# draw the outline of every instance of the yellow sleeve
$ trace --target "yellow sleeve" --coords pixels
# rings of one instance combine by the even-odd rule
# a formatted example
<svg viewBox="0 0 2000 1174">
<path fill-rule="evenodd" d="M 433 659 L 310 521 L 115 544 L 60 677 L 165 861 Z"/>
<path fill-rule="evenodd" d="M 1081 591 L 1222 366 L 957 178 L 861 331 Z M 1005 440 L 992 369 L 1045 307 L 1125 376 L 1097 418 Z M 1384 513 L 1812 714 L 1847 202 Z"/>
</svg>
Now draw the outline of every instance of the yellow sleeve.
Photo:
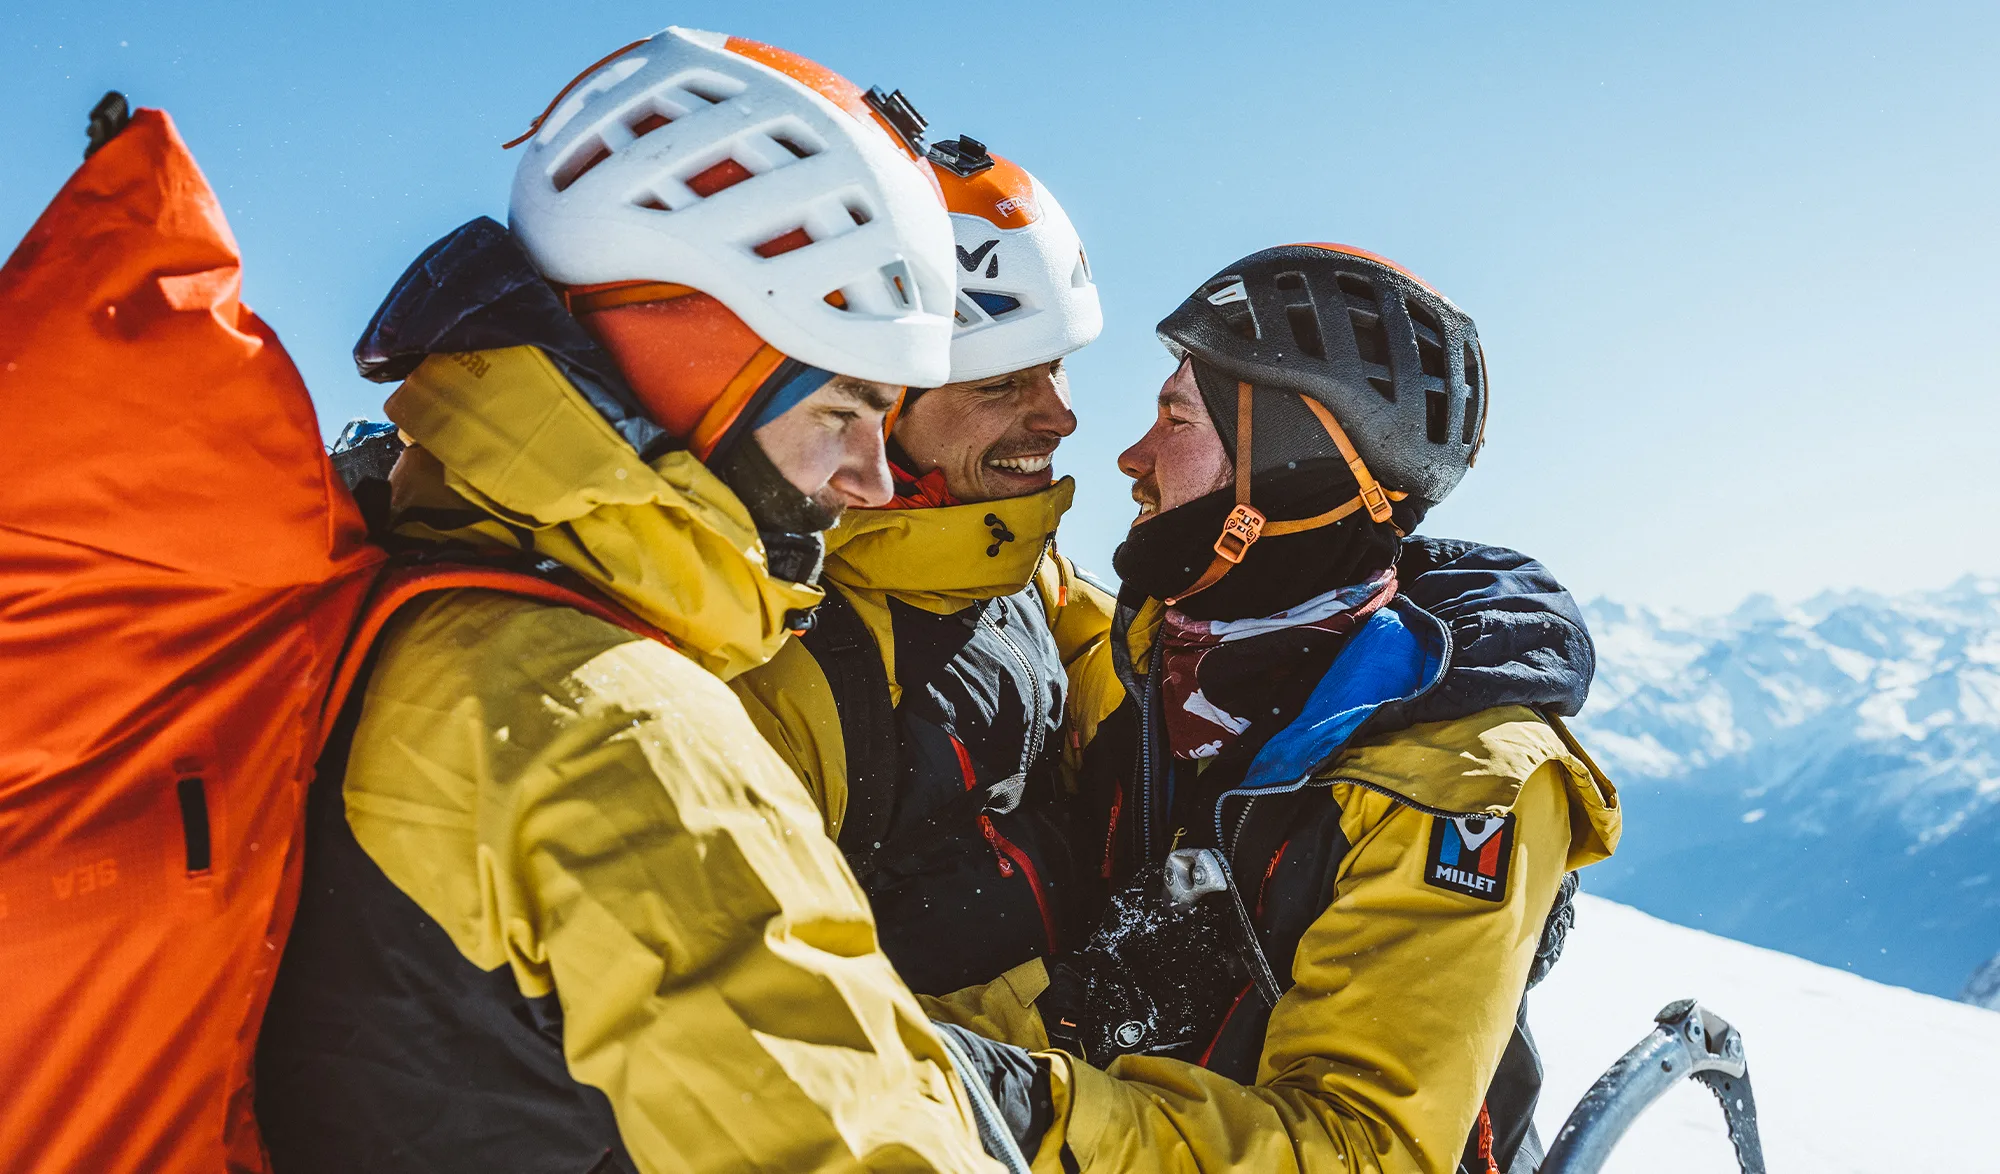
<svg viewBox="0 0 2000 1174">
<path fill-rule="evenodd" d="M 943 996 L 917 995 L 930 1020 L 958 1025 L 993 1040 L 1010 1043 L 1034 1052 L 1048 1049 L 1050 1045 L 1036 1002 L 1050 985 L 1044 959 L 1037 957 L 1014 967 L 991 982 L 967 987 Z"/>
<path fill-rule="evenodd" d="M 564 1016 L 562 1047 L 572 1076 L 606 1094 L 631 1157 L 642 1171 L 998 1170 L 983 1154 L 942 1046 L 877 946 L 869 909 L 801 786 L 767 747 L 725 685 L 681 655 L 571 611 L 474 591 L 442 596 L 393 632 L 370 688 L 346 786 L 349 821 L 363 847 L 397 886 L 440 923 L 465 957 L 485 971 L 507 967 L 524 995 L 557 994 Z"/>
<path fill-rule="evenodd" d="M 1445 1174 L 1454 1169 L 1510 1033 L 1544 920 L 1553 902 L 1570 846 L 1568 766 L 1550 761 L 1525 780 L 1513 809 L 1517 821 L 1508 896 L 1497 904 L 1430 887 L 1422 878 L 1432 817 L 1360 787 L 1334 786 L 1352 848 L 1336 880 L 1334 902 L 1302 938 L 1293 968 L 1294 983 L 1270 1017 L 1256 1085 L 1244 1086 L 1188 1063 L 1128 1056 L 1099 1071 L 1058 1053 L 1058 1128 L 1084 1171 L 1337 1171 L 1376 1174 Z M 1058 1149 L 1045 1145 L 1040 1169 Z"/>
<path fill-rule="evenodd" d="M 800 641 L 792 639 L 767 663 L 728 682 L 758 733 L 805 787 L 822 814 L 827 837 L 837 841 L 843 823 L 848 794 L 845 747 L 832 687 L 815 659 Z"/>
</svg>

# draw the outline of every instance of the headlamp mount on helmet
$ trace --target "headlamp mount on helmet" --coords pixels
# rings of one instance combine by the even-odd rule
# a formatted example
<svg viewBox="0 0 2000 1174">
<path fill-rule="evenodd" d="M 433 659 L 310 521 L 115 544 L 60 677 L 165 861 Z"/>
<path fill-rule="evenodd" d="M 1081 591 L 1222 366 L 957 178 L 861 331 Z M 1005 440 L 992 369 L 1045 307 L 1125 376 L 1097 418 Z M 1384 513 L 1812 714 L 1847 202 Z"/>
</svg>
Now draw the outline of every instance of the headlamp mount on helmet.
<svg viewBox="0 0 2000 1174">
<path fill-rule="evenodd" d="M 932 162 L 961 178 L 970 178 L 995 166 L 995 159 L 988 151 L 985 144 L 962 133 L 956 140 L 947 139 L 932 145 L 927 153 Z"/>
<path fill-rule="evenodd" d="M 922 158 L 927 151 L 922 134 L 929 124 L 899 89 L 887 92 L 877 85 L 867 90 L 863 99 L 891 128 L 915 156 Z"/>
</svg>

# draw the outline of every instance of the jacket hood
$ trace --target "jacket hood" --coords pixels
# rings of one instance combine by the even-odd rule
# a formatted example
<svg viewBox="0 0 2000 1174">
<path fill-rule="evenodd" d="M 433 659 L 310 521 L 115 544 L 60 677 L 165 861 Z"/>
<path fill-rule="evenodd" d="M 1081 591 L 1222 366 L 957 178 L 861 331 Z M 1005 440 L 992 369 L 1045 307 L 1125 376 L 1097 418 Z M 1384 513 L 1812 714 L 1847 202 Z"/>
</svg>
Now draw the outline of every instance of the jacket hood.
<svg viewBox="0 0 2000 1174">
<path fill-rule="evenodd" d="M 1454 719 L 1498 705 L 1522 705 L 1572 717 L 1583 707 L 1594 675 L 1594 645 L 1581 612 L 1572 596 L 1540 562 L 1509 549 L 1462 541 L 1414 537 L 1404 541 L 1397 561 L 1401 596 L 1434 617 L 1449 632 L 1449 654 L 1443 678 L 1422 696 L 1396 706 L 1383 720 L 1397 726 Z"/>
<path fill-rule="evenodd" d="M 673 448 L 677 442 L 646 415 L 612 360 L 569 313 L 509 230 L 488 217 L 473 219 L 430 246 L 401 274 L 354 348 L 356 367 L 365 379 L 386 383 L 407 378 L 429 355 L 463 353 L 521 345 L 540 348 L 578 393 L 636 452 L 651 457 Z"/>
<path fill-rule="evenodd" d="M 683 653 L 728 679 L 771 658 L 788 636 L 793 614 L 817 605 L 820 591 L 771 576 L 753 520 L 733 492 L 690 453 L 644 440 L 655 428 L 635 409 L 621 417 L 615 369 L 568 315 L 497 224 L 475 221 L 428 251 L 398 283 L 357 348 L 357 361 L 372 378 L 407 377 L 387 403 L 387 414 L 414 442 L 392 475 L 392 525 L 402 537 L 528 551 L 556 560 L 673 638 Z"/>
<path fill-rule="evenodd" d="M 1066 477 L 1042 491 L 1024 496 L 978 503 L 923 508 L 850 510 L 826 537 L 825 578 L 848 589 L 850 595 L 892 596 L 903 602 L 937 614 L 950 614 L 975 601 L 1018 593 L 1028 586 L 1075 493 L 1074 479 Z"/>
</svg>

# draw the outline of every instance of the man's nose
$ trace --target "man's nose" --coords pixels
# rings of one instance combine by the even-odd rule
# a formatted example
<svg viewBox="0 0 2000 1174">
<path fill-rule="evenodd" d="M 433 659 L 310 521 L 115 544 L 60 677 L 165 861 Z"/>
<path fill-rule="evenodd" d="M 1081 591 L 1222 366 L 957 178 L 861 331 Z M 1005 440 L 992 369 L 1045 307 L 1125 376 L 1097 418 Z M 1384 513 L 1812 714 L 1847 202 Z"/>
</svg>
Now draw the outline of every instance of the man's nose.
<svg viewBox="0 0 2000 1174">
<path fill-rule="evenodd" d="M 1077 426 L 1077 419 L 1071 407 L 1065 379 L 1043 377 L 1032 384 L 1024 422 L 1031 431 L 1063 437 L 1073 434 Z"/>
<path fill-rule="evenodd" d="M 843 460 L 829 484 L 840 494 L 845 505 L 858 508 L 875 508 L 886 504 L 892 497 L 893 489 L 887 464 L 882 429 L 856 425 L 845 428 L 843 438 Z"/>
<path fill-rule="evenodd" d="M 1122 452 L 1117 459 L 1117 465 L 1121 472 L 1135 480 L 1143 478 L 1152 470 L 1154 462 L 1150 443 L 1153 431 L 1149 429 L 1148 433 L 1132 446 Z"/>
</svg>

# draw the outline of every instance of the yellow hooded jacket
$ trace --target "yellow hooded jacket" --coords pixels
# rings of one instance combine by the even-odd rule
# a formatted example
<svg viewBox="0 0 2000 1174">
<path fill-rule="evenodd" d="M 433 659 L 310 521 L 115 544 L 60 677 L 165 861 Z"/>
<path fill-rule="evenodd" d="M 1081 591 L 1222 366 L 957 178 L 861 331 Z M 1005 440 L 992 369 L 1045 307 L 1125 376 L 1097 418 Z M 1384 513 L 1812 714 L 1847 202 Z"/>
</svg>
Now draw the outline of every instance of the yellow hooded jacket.
<svg viewBox="0 0 2000 1174">
<path fill-rule="evenodd" d="M 384 634 L 354 728 L 342 787 L 319 786 L 325 816 L 309 828 L 306 891 L 260 1052 L 259 1110 L 280 1169 L 585 1170 L 991 1170 L 940 1041 L 878 948 L 869 910 L 804 789 L 762 739 L 725 682 L 769 658 L 786 640 L 785 615 L 818 602 L 818 591 L 771 578 L 748 512 L 706 468 L 683 451 L 642 461 L 536 347 L 430 356 L 389 400 L 389 413 L 413 443 L 393 477 L 400 535 L 531 551 L 555 560 L 673 638 L 672 649 L 567 608 L 480 590 L 445 592 L 404 609 Z"/>
<path fill-rule="evenodd" d="M 939 995 L 1061 947 L 1076 919 L 1093 917 L 1101 884 L 1094 868 L 1078 867 L 1066 801 L 1080 750 L 1067 676 L 1101 646 L 1109 630 L 1112 599 L 1054 551 L 1052 538 L 1075 489 L 1067 478 L 1038 493 L 984 503 L 849 511 L 829 536 L 824 576 L 834 596 L 818 611 L 819 628 L 732 684 L 760 729 L 806 783 L 875 908 L 884 948 L 913 990 Z M 981 801 L 967 791 L 1025 777 L 1019 795 Z"/>
<path fill-rule="evenodd" d="M 1519 705 L 1508 705 L 1348 742 L 1304 783 L 1255 802 L 1268 808 L 1236 831 L 1230 858 L 1236 882 L 1286 991 L 1266 1018 L 1252 992 L 1227 1017 L 1201 1062 L 1127 1055 L 1101 1069 L 1053 1051 L 1055 1118 L 1036 1159 L 1037 1170 L 1221 1172 L 1231 1170 L 1444 1174 L 1456 1167 L 1510 1037 L 1544 924 L 1563 874 L 1611 855 L 1621 828 L 1615 790 L 1556 720 Z M 934 1016 L 1034 1050 L 1050 1046 L 1037 1001 L 1049 988 L 1048 974 L 1040 960 L 929 1006 Z M 1479 899 L 1429 883 L 1430 849 L 1450 815 L 1511 817 L 1503 899 Z M 1155 600 L 1136 617 L 1129 644 L 1142 672 L 1163 611 Z M 1106 671 L 1080 689 L 1113 706 L 1123 687 Z"/>
<path fill-rule="evenodd" d="M 1072 688 L 1088 664 L 1110 665 L 1104 645 L 1111 627 L 1112 597 L 1087 579 L 1049 542 L 1032 539 L 1053 534 L 1074 497 L 1074 479 L 1064 478 L 1043 492 L 1005 500 L 929 508 L 850 510 L 826 537 L 827 557 L 821 580 L 840 590 L 859 614 L 881 656 L 892 706 L 901 700 L 889 599 L 938 615 L 956 614 L 972 604 L 1035 588 Z M 731 685 L 771 744 L 803 780 L 823 811 L 829 836 L 840 838 L 848 804 L 847 757 L 835 698 L 826 674 L 803 644 L 792 641 L 761 667 L 732 679 Z M 1061 748 L 1065 765 L 1073 769 L 1086 740 L 1077 731 L 1086 722 L 1092 730 L 1105 714 L 1070 706 L 1067 717 L 1070 733 Z M 999 544 L 986 518 L 993 517 L 1004 532 L 1030 539 Z M 1091 692 L 1090 701 L 1100 705 L 1107 699 Z"/>
</svg>

